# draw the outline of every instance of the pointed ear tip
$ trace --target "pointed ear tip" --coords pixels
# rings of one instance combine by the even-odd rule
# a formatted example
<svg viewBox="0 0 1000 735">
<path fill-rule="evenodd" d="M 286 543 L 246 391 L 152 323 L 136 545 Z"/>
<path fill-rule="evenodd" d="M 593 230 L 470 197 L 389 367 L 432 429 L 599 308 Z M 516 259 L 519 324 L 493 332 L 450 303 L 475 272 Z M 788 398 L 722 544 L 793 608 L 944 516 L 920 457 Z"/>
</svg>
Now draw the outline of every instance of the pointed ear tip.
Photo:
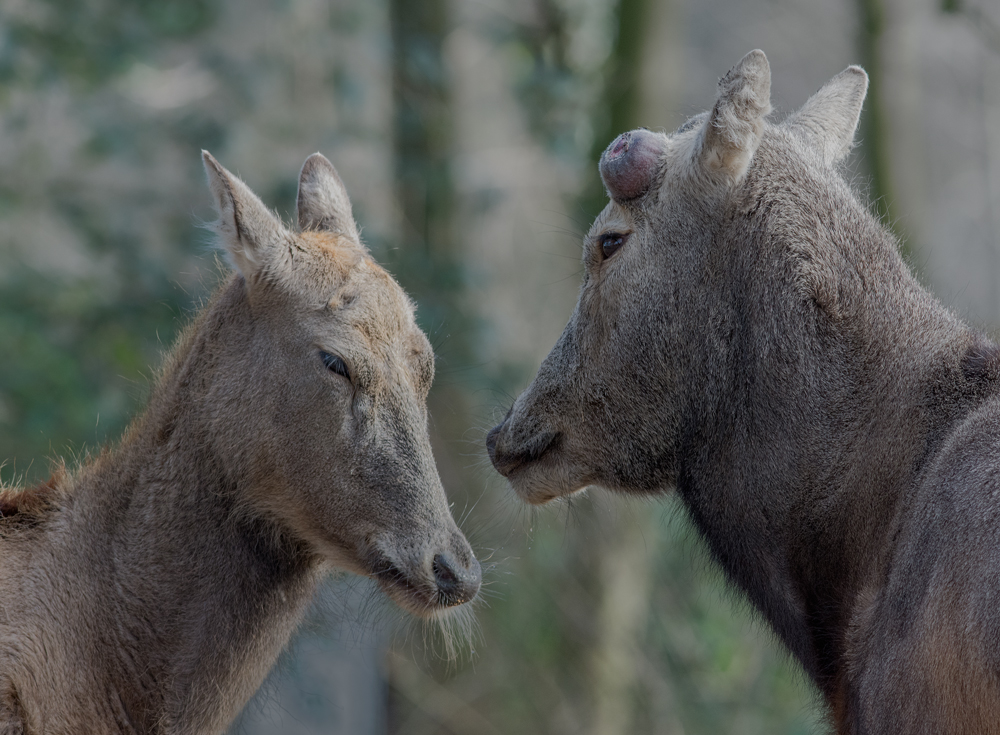
<svg viewBox="0 0 1000 735">
<path fill-rule="evenodd" d="M 207 173 L 210 175 L 220 175 L 224 173 L 224 169 L 221 165 L 208 151 L 203 149 L 201 153 L 203 164 Z"/>
<path fill-rule="evenodd" d="M 754 49 L 747 54 L 742 61 L 741 64 L 746 65 L 752 65 L 761 69 L 765 69 L 769 70 L 769 63 L 765 53 L 760 49 Z"/>
<path fill-rule="evenodd" d="M 310 165 L 316 162 L 323 161 L 327 160 L 325 156 L 318 151 L 309 155 L 305 160 L 304 165 Z"/>
<path fill-rule="evenodd" d="M 339 178 L 335 168 L 331 162 L 321 152 L 315 152 L 306 159 L 302 167 L 300 174 L 300 178 L 307 176 L 312 176 L 318 169 L 322 169 L 329 173 L 331 173 Z"/>
<path fill-rule="evenodd" d="M 741 61 L 733 67 L 727 75 L 720 80 L 720 87 L 735 84 L 739 86 L 748 83 L 757 89 L 758 94 L 769 95 L 770 81 L 770 67 L 766 56 L 762 50 L 756 49 L 745 55 Z"/>
<path fill-rule="evenodd" d="M 852 76 L 858 78 L 858 81 L 861 81 L 866 88 L 869 82 L 869 77 L 866 71 L 860 65 L 850 65 L 841 74 L 845 76 Z"/>
<path fill-rule="evenodd" d="M 838 89 L 840 94 L 848 94 L 863 100 L 867 93 L 869 85 L 869 79 L 868 75 L 863 68 L 857 65 L 851 65 L 838 74 L 830 81 L 829 85 Z"/>
</svg>

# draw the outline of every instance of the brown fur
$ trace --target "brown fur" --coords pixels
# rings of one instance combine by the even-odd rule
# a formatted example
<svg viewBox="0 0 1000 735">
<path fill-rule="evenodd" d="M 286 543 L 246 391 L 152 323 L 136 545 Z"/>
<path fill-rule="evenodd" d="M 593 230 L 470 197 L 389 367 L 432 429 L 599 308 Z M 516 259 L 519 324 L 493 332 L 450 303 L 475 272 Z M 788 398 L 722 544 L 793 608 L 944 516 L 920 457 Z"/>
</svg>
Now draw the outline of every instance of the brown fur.
<svg viewBox="0 0 1000 735">
<path fill-rule="evenodd" d="M 214 733 L 223 729 L 258 686 L 291 634 L 324 571 L 338 567 L 376 578 L 398 605 L 427 617 L 468 600 L 478 591 L 480 570 L 471 549 L 452 519 L 430 451 L 425 400 L 433 375 L 433 357 L 426 338 L 415 325 L 412 304 L 392 278 L 373 261 L 358 241 L 346 193 L 331 164 L 316 153 L 302 169 L 298 207 L 300 221 L 311 229 L 298 234 L 285 228 L 244 185 L 206 153 L 203 157 L 220 216 L 218 227 L 224 249 L 237 268 L 179 339 L 163 368 L 144 413 L 135 420 L 119 443 L 70 474 L 63 471 L 36 488 L 0 491 L 0 732 L 63 735 L 83 733 Z"/>
<path fill-rule="evenodd" d="M 60 465 L 49 479 L 35 486 L 22 488 L 16 487 L 0 487 L 0 518 L 4 518 L 10 521 L 39 518 L 49 511 L 55 508 L 64 498 L 68 476 L 64 465 Z M 23 519 L 13 519 L 14 515 L 21 515 Z"/>
</svg>

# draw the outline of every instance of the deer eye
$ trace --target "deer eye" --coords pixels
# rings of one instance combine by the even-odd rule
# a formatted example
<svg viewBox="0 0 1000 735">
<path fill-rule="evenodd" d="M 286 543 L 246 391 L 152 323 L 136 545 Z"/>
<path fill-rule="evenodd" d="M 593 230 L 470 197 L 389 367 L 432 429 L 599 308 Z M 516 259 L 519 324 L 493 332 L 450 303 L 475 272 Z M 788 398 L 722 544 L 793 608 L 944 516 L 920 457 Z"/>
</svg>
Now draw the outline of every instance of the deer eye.
<svg viewBox="0 0 1000 735">
<path fill-rule="evenodd" d="M 601 251 L 604 259 L 608 259 L 623 246 L 630 235 L 613 232 L 604 234 L 601 238 Z"/>
<path fill-rule="evenodd" d="M 320 351 L 320 356 L 327 369 L 342 376 L 350 381 L 350 372 L 345 362 L 339 356 L 328 353 L 324 351 Z"/>
</svg>

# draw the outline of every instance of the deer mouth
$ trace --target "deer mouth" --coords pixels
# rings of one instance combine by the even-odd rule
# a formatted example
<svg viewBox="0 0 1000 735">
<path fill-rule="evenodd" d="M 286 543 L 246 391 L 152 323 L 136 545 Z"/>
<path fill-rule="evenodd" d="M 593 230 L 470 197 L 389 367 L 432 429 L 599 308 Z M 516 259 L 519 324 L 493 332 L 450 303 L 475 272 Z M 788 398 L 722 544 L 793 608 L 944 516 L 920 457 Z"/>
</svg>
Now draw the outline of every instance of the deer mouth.
<svg viewBox="0 0 1000 735">
<path fill-rule="evenodd" d="M 408 565 L 395 563 L 386 557 L 372 568 L 377 570 L 370 575 L 379 583 L 383 590 L 399 607 L 419 617 L 428 617 L 440 612 L 472 601 L 478 592 L 481 582 L 481 568 L 479 562 L 470 554 L 471 561 L 467 564 L 458 563 L 453 555 L 446 553 L 437 553 L 430 564 L 419 564 L 416 569 L 407 569 Z M 430 572 L 426 571 L 425 566 L 430 566 Z"/>
<path fill-rule="evenodd" d="M 506 476 L 510 485 L 521 500 L 532 505 L 542 505 L 562 497 L 572 495 L 583 490 L 592 483 L 578 480 L 565 462 L 556 460 L 550 456 L 542 460 L 519 467 Z"/>
<path fill-rule="evenodd" d="M 411 613 L 424 618 L 434 612 L 439 608 L 434 604 L 433 591 L 429 580 L 415 580 L 397 567 L 392 566 L 373 575 L 383 590 L 398 606 Z"/>
<path fill-rule="evenodd" d="M 509 440 L 507 419 L 490 431 L 487 437 L 487 450 L 495 469 L 506 478 L 519 497 L 529 504 L 539 505 L 581 490 L 590 483 L 578 479 L 565 452 L 565 436 L 562 432 L 542 431 L 524 441 L 514 444 Z"/>
</svg>

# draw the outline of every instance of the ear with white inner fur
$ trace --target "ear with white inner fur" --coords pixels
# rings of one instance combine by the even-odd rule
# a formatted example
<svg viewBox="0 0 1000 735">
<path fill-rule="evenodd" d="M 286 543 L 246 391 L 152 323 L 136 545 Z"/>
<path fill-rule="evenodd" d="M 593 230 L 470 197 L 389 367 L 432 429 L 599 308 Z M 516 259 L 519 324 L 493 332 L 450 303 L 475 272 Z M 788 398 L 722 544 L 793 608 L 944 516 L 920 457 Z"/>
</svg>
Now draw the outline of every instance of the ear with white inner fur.
<svg viewBox="0 0 1000 735">
<path fill-rule="evenodd" d="M 832 79 L 815 94 L 796 112 L 783 123 L 819 150 L 826 165 L 831 165 L 843 159 L 851 150 L 868 86 L 868 75 L 860 66 L 850 66 Z"/>
<path fill-rule="evenodd" d="M 253 280 L 275 255 L 276 247 L 287 239 L 289 234 L 280 221 L 242 181 L 228 171 L 207 151 L 203 150 L 202 155 L 210 189 L 214 197 L 219 220 L 216 226 L 221 242 L 233 264 L 248 281 Z"/>
<path fill-rule="evenodd" d="M 314 153 L 306 160 L 300 173 L 297 202 L 298 222 L 300 230 L 319 230 L 333 232 L 346 236 L 357 242 L 359 238 L 346 189 L 336 170 L 330 161 L 320 153 Z"/>
<path fill-rule="evenodd" d="M 711 173 L 724 175 L 731 182 L 737 182 L 746 171 L 761 139 L 765 117 L 770 111 L 770 68 L 765 54 L 758 49 L 749 53 L 720 80 L 717 100 L 704 127 L 700 159 L 702 166 Z"/>
</svg>

